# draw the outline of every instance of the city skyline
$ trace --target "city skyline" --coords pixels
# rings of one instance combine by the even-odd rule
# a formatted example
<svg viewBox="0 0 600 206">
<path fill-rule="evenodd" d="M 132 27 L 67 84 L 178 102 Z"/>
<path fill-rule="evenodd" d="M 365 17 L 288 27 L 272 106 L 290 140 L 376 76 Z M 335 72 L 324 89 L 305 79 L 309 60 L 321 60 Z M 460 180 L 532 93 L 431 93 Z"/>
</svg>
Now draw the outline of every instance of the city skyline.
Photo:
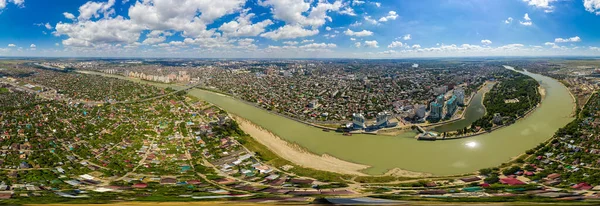
<svg viewBox="0 0 600 206">
<path fill-rule="evenodd" d="M 336 0 L 318 1 L 266 0 L 262 1 L 230 0 L 223 1 L 191 0 L 180 1 L 156 0 L 135 1 L 129 0 L 83 1 L 0 0 L 0 40 L 0 56 L 71 57 L 170 57 L 203 58 L 402 58 L 427 57 L 508 56 L 600 56 L 600 29 L 593 26 L 600 22 L 600 0 L 573 0 L 569 1 L 545 0 L 477 1 L 402 1 Z"/>
</svg>

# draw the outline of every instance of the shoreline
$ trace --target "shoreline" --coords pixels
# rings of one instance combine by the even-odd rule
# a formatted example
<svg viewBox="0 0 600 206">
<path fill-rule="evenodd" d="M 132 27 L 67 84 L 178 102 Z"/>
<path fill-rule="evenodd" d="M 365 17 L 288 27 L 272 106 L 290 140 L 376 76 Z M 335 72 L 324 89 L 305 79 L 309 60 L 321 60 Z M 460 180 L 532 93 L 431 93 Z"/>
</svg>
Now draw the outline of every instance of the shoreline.
<svg viewBox="0 0 600 206">
<path fill-rule="evenodd" d="M 489 133 L 498 130 L 516 123 L 528 117 L 536 110 L 541 106 L 542 102 L 545 98 L 546 94 L 546 90 L 540 83 L 537 88 L 536 88 L 541 98 L 540 102 L 536 105 L 530 109 L 521 117 L 517 119 L 511 124 L 492 127 L 490 131 L 482 131 L 474 133 L 462 135 L 461 136 L 443 137 L 437 137 L 434 139 L 422 139 L 425 140 L 433 141 L 440 140 L 454 140 L 459 139 L 468 138 Z M 482 97 L 482 105 L 485 98 L 485 94 L 486 96 L 487 92 L 485 92 Z M 484 114 L 484 115 L 487 114 L 487 108 Z M 569 94 L 571 94 L 569 90 Z M 485 109 L 485 104 L 484 107 Z"/>
<path fill-rule="evenodd" d="M 460 117 L 455 118 L 444 121 L 432 123 L 428 123 L 414 124 L 400 126 L 391 128 L 386 128 L 380 129 L 374 134 L 378 135 L 391 136 L 396 136 L 404 133 L 409 130 L 414 126 L 420 126 L 426 129 L 430 129 L 463 120 L 465 119 L 466 112 L 469 106 L 470 106 L 475 95 L 483 89 L 490 84 L 496 84 L 496 82 L 490 81 L 485 81 L 477 90 L 477 92 L 474 92 L 468 100 L 467 104 L 464 106 Z M 488 91 L 484 91 L 481 102 L 483 105 L 483 100 L 486 94 L 489 90 Z"/>
<path fill-rule="evenodd" d="M 327 154 L 319 155 L 315 154 L 296 144 L 291 143 L 281 138 L 269 131 L 243 118 L 236 115 L 230 114 L 240 127 L 246 133 L 280 157 L 299 166 L 325 171 L 343 174 L 362 176 L 387 176 L 410 177 L 432 177 L 432 174 L 405 170 L 398 168 L 391 169 L 382 175 L 371 175 L 360 172 L 372 166 L 370 166 L 351 162 L 339 159 L 333 156 Z"/>
<path fill-rule="evenodd" d="M 324 154 L 320 156 L 309 152 L 304 148 L 298 145 L 286 141 L 267 130 L 243 118 L 236 115 L 230 114 L 240 127 L 246 133 L 280 157 L 300 166 L 331 172 L 361 176 L 370 176 L 359 171 L 369 168 L 370 166 L 353 163 L 338 159 L 330 155 Z"/>
</svg>

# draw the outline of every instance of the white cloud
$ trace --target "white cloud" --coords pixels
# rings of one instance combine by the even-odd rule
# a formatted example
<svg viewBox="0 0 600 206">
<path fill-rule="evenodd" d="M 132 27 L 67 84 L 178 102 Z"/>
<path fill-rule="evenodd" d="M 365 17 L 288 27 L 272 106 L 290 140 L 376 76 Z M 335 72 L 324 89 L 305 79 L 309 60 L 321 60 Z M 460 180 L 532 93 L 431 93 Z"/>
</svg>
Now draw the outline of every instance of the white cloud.
<svg viewBox="0 0 600 206">
<path fill-rule="evenodd" d="M 361 47 L 361 42 L 355 42 L 354 46 L 355 44 L 355 48 L 356 46 L 357 48 Z"/>
<path fill-rule="evenodd" d="M 562 38 L 555 38 L 555 41 L 553 42 L 559 43 L 576 42 L 580 42 L 581 40 L 581 38 L 577 36 L 573 37 L 567 38 L 566 39 Z"/>
<path fill-rule="evenodd" d="M 36 45 L 35 44 L 31 44 L 30 47 L 31 48 L 36 48 Z"/>
<path fill-rule="evenodd" d="M 237 37 L 242 36 L 256 36 L 264 32 L 266 27 L 274 23 L 269 19 L 264 20 L 255 24 L 252 24 L 251 18 L 256 15 L 253 13 L 242 12 L 235 20 L 227 23 L 222 24 L 218 29 L 223 32 L 224 35 L 229 36 L 233 36 Z"/>
<path fill-rule="evenodd" d="M 491 40 L 483 39 L 485 40 L 481 40 L 481 44 L 485 45 L 489 45 L 493 43 L 492 42 Z"/>
<path fill-rule="evenodd" d="M 24 8 L 24 0 L 0 0 L 0 10 L 4 9 L 7 5 L 9 3 L 11 3 L 17 6 L 22 8 L 23 6 Z"/>
<path fill-rule="evenodd" d="M 143 1 L 136 1 L 135 5 L 131 6 L 128 10 L 131 22 L 135 24 L 150 30 L 174 30 L 183 31 L 183 35 L 187 37 L 206 37 L 206 35 L 214 33 L 206 30 L 206 26 L 215 20 L 225 15 L 234 13 L 241 10 L 246 0 L 178 0 L 175 5 L 172 0 L 145 0 Z"/>
<path fill-rule="evenodd" d="M 554 46 L 557 44 L 550 42 L 545 42 L 544 45 L 549 46 Z"/>
<path fill-rule="evenodd" d="M 330 31 L 331 29 L 331 27 L 326 27 L 326 29 L 325 27 L 326 31 Z"/>
<path fill-rule="evenodd" d="M 520 21 L 519 23 L 524 26 L 531 26 L 532 24 L 532 22 L 528 21 L 522 22 L 524 21 Z"/>
<path fill-rule="evenodd" d="M 314 28 L 322 26 L 326 21 L 333 21 L 326 13 L 333 11 L 339 11 L 342 6 L 342 2 L 338 0 L 333 3 L 330 3 L 326 1 L 320 1 L 312 8 L 310 3 L 302 0 L 263 0 L 258 3 L 263 6 L 271 6 L 271 13 L 273 14 L 273 18 L 286 22 L 286 24 L 291 25 L 311 26 Z M 303 15 L 308 12 L 307 16 Z"/>
<path fill-rule="evenodd" d="M 343 9 L 338 12 L 341 14 L 343 14 L 351 16 L 357 16 L 357 15 L 354 10 L 354 9 L 348 6 L 344 7 L 343 8 Z"/>
<path fill-rule="evenodd" d="M 529 5 L 541 8 L 551 8 L 550 3 L 555 1 L 557 0 L 523 0 L 523 1 L 528 3 Z"/>
<path fill-rule="evenodd" d="M 505 45 L 497 48 L 497 49 L 504 50 L 513 50 L 521 47 L 525 47 L 524 46 L 523 44 L 507 44 L 509 45 Z"/>
<path fill-rule="evenodd" d="M 378 45 L 378 42 L 375 40 L 371 40 L 373 41 L 365 41 L 364 43 L 366 47 L 376 48 L 380 47 Z"/>
<path fill-rule="evenodd" d="M 373 32 L 367 30 L 363 30 L 361 31 L 355 32 L 349 29 L 348 29 L 343 33 L 348 36 L 353 36 L 362 37 L 369 36 L 373 35 Z"/>
<path fill-rule="evenodd" d="M 600 0 L 583 0 L 584 6 L 586 10 L 587 11 L 591 13 L 595 13 L 596 15 L 600 15 Z"/>
<path fill-rule="evenodd" d="M 153 45 L 164 42 L 165 41 L 167 36 L 171 36 L 173 34 L 171 33 L 158 30 L 154 30 L 146 35 L 148 37 L 141 43 L 144 44 L 149 45 Z"/>
<path fill-rule="evenodd" d="M 49 30 L 52 30 L 53 29 L 52 25 L 51 25 L 48 23 L 43 24 L 45 23 L 37 23 L 33 25 L 37 26 L 44 27 Z"/>
<path fill-rule="evenodd" d="M 357 0 L 352 0 L 352 4 L 353 6 L 360 5 L 365 3 L 365 1 Z"/>
<path fill-rule="evenodd" d="M 388 44 L 388 48 L 392 48 L 403 47 L 404 45 L 402 42 L 398 41 L 393 41 L 389 46 Z"/>
<path fill-rule="evenodd" d="M 16 45 L 14 44 L 8 44 L 8 47 L 16 47 Z"/>
<path fill-rule="evenodd" d="M 123 44 L 129 48 L 134 47 L 139 39 L 141 32 L 147 30 L 182 31 L 182 36 L 190 38 L 183 42 L 209 47 L 218 47 L 226 45 L 227 39 L 218 37 L 214 29 L 207 30 L 206 25 L 225 15 L 234 13 L 241 10 L 246 0 L 179 0 L 176 5 L 170 0 L 152 0 L 136 1 L 134 5 L 130 7 L 127 14 L 130 19 L 119 16 L 114 17 L 113 0 L 106 2 L 88 2 L 80 7 L 78 21 L 71 23 L 57 23 L 54 35 L 59 36 L 64 35 L 69 37 L 62 42 L 64 46 L 85 47 L 105 47 L 115 44 Z M 147 44 L 163 42 L 165 38 L 158 36 L 145 40 Z M 247 32 L 243 26 L 231 31 L 234 35 Z M 74 20 L 74 15 L 66 12 L 62 14 L 67 18 Z M 256 30 L 250 29 L 250 34 Z"/>
<path fill-rule="evenodd" d="M 115 1 L 116 0 L 110 0 L 107 2 L 97 2 L 89 1 L 83 5 L 79 7 L 79 12 L 80 14 L 78 18 L 81 21 L 88 20 L 93 17 L 95 18 L 99 18 L 101 13 L 102 15 L 107 16 L 115 12 L 114 9 L 110 8 L 114 5 Z"/>
<path fill-rule="evenodd" d="M 369 23 L 377 25 L 379 24 L 377 20 L 371 18 L 371 16 L 364 16 L 364 20 Z"/>
<path fill-rule="evenodd" d="M 120 15 L 119 17 L 103 19 L 96 21 L 81 21 L 73 23 L 57 23 L 55 30 L 54 35 L 58 36 L 65 35 L 69 37 L 62 42 L 64 46 L 86 47 L 90 47 L 101 44 L 112 44 L 121 43 L 130 44 L 137 41 L 143 28 L 133 23 L 129 20 L 123 19 Z"/>
<path fill-rule="evenodd" d="M 306 39 L 301 41 L 302 44 L 306 43 L 310 43 L 315 41 L 311 39 Z"/>
<path fill-rule="evenodd" d="M 332 48 L 336 48 L 337 46 L 336 44 L 330 43 L 329 44 L 323 43 L 310 43 L 312 44 L 303 45 L 298 48 L 309 49 L 319 49 Z"/>
<path fill-rule="evenodd" d="M 509 24 L 512 23 L 513 19 L 512 17 L 508 17 L 504 22 L 505 24 Z"/>
<path fill-rule="evenodd" d="M 361 22 L 356 21 L 348 26 L 352 27 L 356 27 L 362 25 L 362 22 Z"/>
<path fill-rule="evenodd" d="M 246 38 L 244 39 L 240 39 L 237 41 L 238 47 L 238 48 L 242 48 L 247 49 L 254 50 L 258 48 L 258 46 L 254 44 L 255 40 L 256 39 Z"/>
<path fill-rule="evenodd" d="M 293 46 L 291 45 L 296 45 L 300 42 L 294 41 L 287 41 L 283 42 L 283 44 Z"/>
<path fill-rule="evenodd" d="M 411 40 L 412 39 L 411 34 L 407 34 L 403 36 L 402 39 L 406 41 L 409 40 Z"/>
<path fill-rule="evenodd" d="M 544 12 L 549 13 L 553 12 L 554 10 L 554 6 L 550 5 L 553 2 L 558 0 L 522 0 L 527 3 L 529 4 L 527 5 L 535 6 L 533 7 L 544 9 Z"/>
<path fill-rule="evenodd" d="M 68 12 L 64 12 L 63 15 L 64 17 L 71 20 L 75 20 L 76 18 L 74 15 Z"/>
<path fill-rule="evenodd" d="M 311 36 L 315 35 L 319 33 L 319 30 L 315 29 L 316 30 L 309 30 L 305 29 L 298 25 L 294 26 L 288 25 L 284 25 L 276 30 L 261 34 L 260 36 L 262 37 L 269 38 L 274 40 L 285 39 L 291 39 L 303 37 Z"/>
<path fill-rule="evenodd" d="M 374 5 L 379 8 L 380 6 L 381 8 L 381 3 L 379 2 L 373 2 Z"/>
<path fill-rule="evenodd" d="M 389 20 L 395 20 L 398 16 L 396 12 L 394 11 L 389 11 L 387 16 L 383 17 L 382 16 L 379 20 L 379 22 L 387 22 Z"/>
<path fill-rule="evenodd" d="M 532 24 L 531 18 L 529 17 L 528 13 L 525 13 L 524 18 L 523 16 L 524 21 L 519 21 L 520 24 L 526 26 L 531 26 Z"/>
<path fill-rule="evenodd" d="M 418 44 L 415 44 L 410 48 L 415 49 L 419 49 L 422 47 Z"/>
<path fill-rule="evenodd" d="M 351 41 L 356 41 L 356 38 L 350 38 Z"/>
</svg>

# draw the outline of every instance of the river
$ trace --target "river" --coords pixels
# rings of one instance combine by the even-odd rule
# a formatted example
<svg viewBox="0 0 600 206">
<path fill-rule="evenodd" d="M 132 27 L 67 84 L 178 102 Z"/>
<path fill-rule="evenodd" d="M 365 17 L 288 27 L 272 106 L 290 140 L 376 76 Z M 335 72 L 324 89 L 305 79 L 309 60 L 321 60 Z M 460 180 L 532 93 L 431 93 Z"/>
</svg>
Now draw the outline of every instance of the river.
<svg viewBox="0 0 600 206">
<path fill-rule="evenodd" d="M 204 90 L 192 89 L 189 93 L 224 109 L 229 112 L 246 119 L 272 132 L 287 141 L 295 143 L 309 151 L 316 154 L 327 154 L 343 160 L 371 166 L 362 172 L 374 175 L 382 174 L 389 170 L 394 168 L 437 175 L 448 175 L 470 173 L 482 168 L 495 167 L 551 138 L 555 131 L 565 125 L 572 120 L 571 115 L 574 103 L 566 87 L 554 79 L 533 73 L 523 72 L 541 82 L 541 86 L 545 88 L 546 94 L 540 106 L 526 118 L 520 120 L 513 124 L 490 133 L 463 139 L 440 141 L 418 141 L 414 139 L 415 133 L 409 132 L 396 136 L 372 135 L 364 135 L 360 134 L 347 136 L 332 132 L 324 132 L 320 129 L 306 125 L 284 117 L 279 116 L 240 101 L 234 98 Z M 155 85 L 165 87 L 165 85 L 157 84 Z"/>
<path fill-rule="evenodd" d="M 464 118 L 455 122 L 450 123 L 435 127 L 432 130 L 439 133 L 455 131 L 459 129 L 462 129 L 469 126 L 474 122 L 485 115 L 486 111 L 485 107 L 483 104 L 483 95 L 493 87 L 495 83 L 490 83 L 486 85 L 475 94 L 466 109 L 465 112 Z"/>
</svg>

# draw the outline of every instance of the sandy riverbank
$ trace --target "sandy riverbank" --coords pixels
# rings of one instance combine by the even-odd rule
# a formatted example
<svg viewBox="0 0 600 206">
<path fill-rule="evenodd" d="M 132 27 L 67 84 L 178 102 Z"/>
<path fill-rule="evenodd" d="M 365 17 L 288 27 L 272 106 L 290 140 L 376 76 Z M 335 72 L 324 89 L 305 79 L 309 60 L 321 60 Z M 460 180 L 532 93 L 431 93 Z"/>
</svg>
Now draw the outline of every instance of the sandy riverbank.
<svg viewBox="0 0 600 206">
<path fill-rule="evenodd" d="M 309 152 L 297 145 L 287 142 L 274 134 L 256 125 L 251 122 L 240 117 L 234 116 L 234 118 L 238 123 L 241 129 L 279 156 L 300 166 L 344 174 L 348 174 L 361 176 L 365 176 L 367 175 L 359 171 L 367 168 L 370 166 L 353 163 L 341 160 L 326 154 L 320 156 Z"/>
<path fill-rule="evenodd" d="M 247 120 L 237 116 L 232 116 L 237 122 L 241 129 L 262 144 L 279 156 L 293 163 L 301 166 L 324 171 L 361 176 L 369 176 L 359 171 L 369 168 L 370 166 L 345 161 L 326 154 L 320 156 L 309 152 L 300 146 L 287 142 L 269 131 L 262 128 Z M 394 168 L 385 173 L 385 175 L 404 177 L 428 177 L 433 176 L 432 174 L 403 170 L 398 168 Z"/>
<path fill-rule="evenodd" d="M 546 89 L 544 88 L 540 85 L 539 87 L 538 85 L 538 91 L 540 95 L 542 100 L 545 98 L 546 94 Z"/>
</svg>

